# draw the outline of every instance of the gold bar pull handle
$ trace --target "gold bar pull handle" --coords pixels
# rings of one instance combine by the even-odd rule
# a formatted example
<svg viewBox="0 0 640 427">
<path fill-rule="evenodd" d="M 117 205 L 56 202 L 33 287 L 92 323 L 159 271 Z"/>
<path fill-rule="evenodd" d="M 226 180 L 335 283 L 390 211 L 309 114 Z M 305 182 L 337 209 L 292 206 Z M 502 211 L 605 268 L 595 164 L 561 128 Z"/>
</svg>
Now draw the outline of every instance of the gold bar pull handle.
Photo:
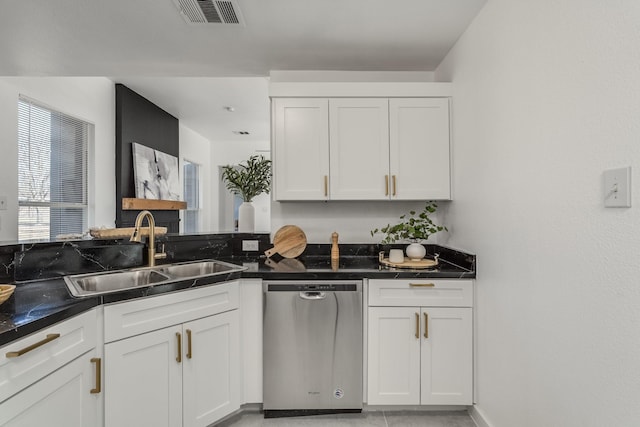
<svg viewBox="0 0 640 427">
<path fill-rule="evenodd" d="M 428 333 L 428 313 L 426 312 L 424 312 L 424 317 L 425 327 L 424 334 L 424 338 L 427 339 L 429 338 Z"/>
<path fill-rule="evenodd" d="M 397 192 L 396 179 L 396 175 L 392 175 L 392 195 L 395 196 L 396 196 Z"/>
<path fill-rule="evenodd" d="M 433 283 L 409 283 L 409 286 L 412 287 L 435 287 L 435 284 Z"/>
<path fill-rule="evenodd" d="M 90 359 L 91 363 L 95 363 L 95 388 L 91 389 L 90 392 L 92 394 L 97 394 L 101 392 L 101 358 L 92 358 Z"/>
<path fill-rule="evenodd" d="M 182 357 L 181 353 L 182 349 L 182 338 L 181 333 L 177 332 L 176 331 L 177 345 L 177 354 L 176 361 L 179 363 L 183 362 L 182 361 Z"/>
<path fill-rule="evenodd" d="M 6 358 L 16 358 L 21 356 L 29 352 L 50 342 L 60 337 L 59 333 L 54 334 L 47 334 L 46 338 L 29 346 L 17 351 L 11 351 L 6 353 Z"/>
<path fill-rule="evenodd" d="M 388 196 L 389 194 L 389 175 L 385 175 L 385 196 Z"/>
<path fill-rule="evenodd" d="M 327 197 L 328 195 L 328 177 L 326 174 L 324 177 L 324 196 Z"/>
<path fill-rule="evenodd" d="M 189 359 L 193 358 L 192 357 L 192 331 L 189 329 L 186 330 L 187 338 L 187 352 L 186 357 Z"/>
<path fill-rule="evenodd" d="M 415 335 L 416 339 L 418 339 L 420 338 L 419 334 L 420 324 L 420 318 L 419 313 L 415 313 L 416 323 L 416 328 Z"/>
</svg>

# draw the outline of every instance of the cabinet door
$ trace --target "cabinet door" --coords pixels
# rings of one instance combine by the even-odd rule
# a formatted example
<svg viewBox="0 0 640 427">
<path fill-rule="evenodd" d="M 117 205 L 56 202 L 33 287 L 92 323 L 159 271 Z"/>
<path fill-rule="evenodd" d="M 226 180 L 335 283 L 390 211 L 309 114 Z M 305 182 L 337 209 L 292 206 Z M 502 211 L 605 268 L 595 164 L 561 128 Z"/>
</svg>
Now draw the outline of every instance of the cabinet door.
<svg viewBox="0 0 640 427">
<path fill-rule="evenodd" d="M 324 200 L 328 198 L 329 167 L 328 100 L 319 98 L 299 99 L 278 98 L 273 100 L 274 195 L 276 200 Z"/>
<path fill-rule="evenodd" d="M 422 377 L 421 404 L 460 405 L 472 405 L 472 308 L 422 308 L 421 316 L 422 330 L 421 363 Z"/>
<path fill-rule="evenodd" d="M 420 340 L 419 321 L 420 309 L 412 307 L 371 307 L 368 311 L 368 405 L 400 404 L 420 404 Z"/>
<path fill-rule="evenodd" d="M 98 409 L 100 405 L 101 393 L 91 394 L 90 392 L 95 386 L 95 364 L 90 361 L 96 354 L 94 350 L 79 357 L 17 394 L 0 404 L 0 426 L 15 427 L 50 426 L 81 427 L 97 427 L 101 425 Z"/>
<path fill-rule="evenodd" d="M 399 98 L 390 100 L 389 106 L 390 118 L 390 157 L 391 191 L 393 199 L 404 200 L 450 199 L 450 181 L 449 106 L 447 98 Z"/>
<path fill-rule="evenodd" d="M 3 401 L 13 395 L 88 351 L 96 347 L 97 340 L 96 327 L 97 319 L 96 308 L 89 311 L 54 325 L 48 328 L 11 343 L 2 348 L 0 360 L 0 401 Z M 12 357 L 5 356 L 13 352 L 21 355 Z M 22 351 L 31 346 L 32 350 L 26 352 Z"/>
<path fill-rule="evenodd" d="M 239 322 L 238 309 L 187 323 L 183 327 L 186 339 L 185 344 L 185 355 L 183 371 L 184 399 L 184 427 L 205 427 L 240 408 L 240 360 L 239 337 Z"/>
<path fill-rule="evenodd" d="M 343 99 L 329 99 L 330 151 L 330 199 L 335 200 L 374 200 L 389 199 L 389 140 L 388 99 L 366 98 L 359 99 L 345 98 Z"/>
<path fill-rule="evenodd" d="M 105 424 L 109 427 L 121 427 L 126 426 L 173 427 L 182 425 L 182 363 L 184 359 L 181 349 L 178 345 L 178 337 L 182 338 L 182 326 L 174 326 L 107 344 L 105 346 Z"/>
</svg>

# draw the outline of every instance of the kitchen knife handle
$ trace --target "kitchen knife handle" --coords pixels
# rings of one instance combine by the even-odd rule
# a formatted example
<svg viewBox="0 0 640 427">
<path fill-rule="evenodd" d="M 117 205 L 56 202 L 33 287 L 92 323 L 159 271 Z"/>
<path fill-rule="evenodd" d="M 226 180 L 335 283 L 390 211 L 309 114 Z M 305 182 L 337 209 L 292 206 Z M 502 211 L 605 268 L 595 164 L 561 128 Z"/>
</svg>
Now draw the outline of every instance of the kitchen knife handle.
<svg viewBox="0 0 640 427">
<path fill-rule="evenodd" d="M 385 196 L 388 196 L 389 194 L 389 175 L 385 175 Z"/>
<path fill-rule="evenodd" d="M 420 318 L 419 313 L 415 313 L 416 325 L 415 335 L 416 339 L 418 339 L 420 338 L 419 334 L 420 324 Z"/>
</svg>

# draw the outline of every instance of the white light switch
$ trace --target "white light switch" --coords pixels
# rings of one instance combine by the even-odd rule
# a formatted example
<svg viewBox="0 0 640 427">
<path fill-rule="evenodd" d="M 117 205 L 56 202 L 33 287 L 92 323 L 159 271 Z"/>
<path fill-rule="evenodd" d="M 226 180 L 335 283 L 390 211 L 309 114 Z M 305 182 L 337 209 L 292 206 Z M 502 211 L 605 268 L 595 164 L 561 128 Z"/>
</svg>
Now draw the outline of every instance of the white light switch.
<svg viewBox="0 0 640 427">
<path fill-rule="evenodd" d="M 604 201 L 605 207 L 631 207 L 631 167 L 630 167 L 608 170 L 604 172 Z"/>
</svg>

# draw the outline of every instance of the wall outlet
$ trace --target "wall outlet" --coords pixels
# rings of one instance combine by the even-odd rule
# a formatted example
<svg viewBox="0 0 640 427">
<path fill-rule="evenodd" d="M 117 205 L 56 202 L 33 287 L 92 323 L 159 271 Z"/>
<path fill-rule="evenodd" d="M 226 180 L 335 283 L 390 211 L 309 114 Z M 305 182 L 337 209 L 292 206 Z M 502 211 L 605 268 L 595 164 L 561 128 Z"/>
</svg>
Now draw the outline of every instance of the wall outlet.
<svg viewBox="0 0 640 427">
<path fill-rule="evenodd" d="M 259 249 L 259 241 L 257 240 L 243 240 L 242 243 L 242 251 L 258 251 Z"/>
</svg>

